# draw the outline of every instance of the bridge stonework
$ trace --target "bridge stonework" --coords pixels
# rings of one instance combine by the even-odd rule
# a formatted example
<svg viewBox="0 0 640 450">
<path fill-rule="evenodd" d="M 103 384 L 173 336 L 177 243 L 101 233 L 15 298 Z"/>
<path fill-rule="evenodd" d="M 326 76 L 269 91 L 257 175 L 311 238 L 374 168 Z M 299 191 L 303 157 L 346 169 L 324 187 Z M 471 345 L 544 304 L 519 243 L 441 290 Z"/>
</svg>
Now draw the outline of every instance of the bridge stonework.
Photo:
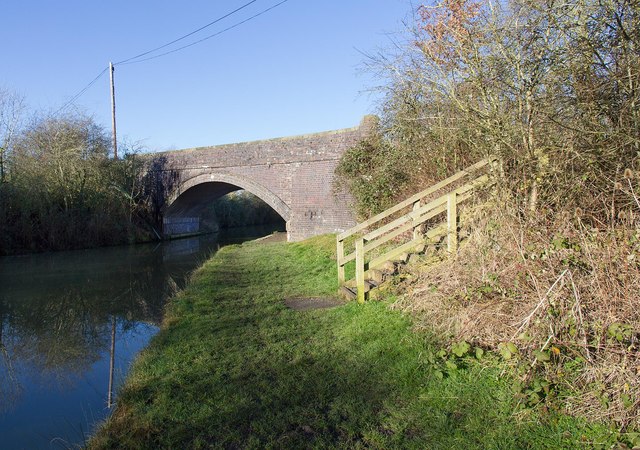
<svg viewBox="0 0 640 450">
<path fill-rule="evenodd" d="M 203 227 L 203 213 L 213 200 L 238 189 L 245 189 L 263 200 L 279 213 L 286 222 L 289 241 L 298 241 L 318 234 L 344 231 L 356 223 L 350 207 L 351 197 L 345 192 L 334 192 L 334 171 L 344 152 L 371 133 L 376 121 L 375 117 L 367 115 L 357 127 L 347 129 L 297 136 L 157 153 L 153 155 L 149 171 L 161 174 L 162 184 L 160 207 L 164 222 L 164 234 L 169 235 L 197 231 L 197 227 Z"/>
</svg>

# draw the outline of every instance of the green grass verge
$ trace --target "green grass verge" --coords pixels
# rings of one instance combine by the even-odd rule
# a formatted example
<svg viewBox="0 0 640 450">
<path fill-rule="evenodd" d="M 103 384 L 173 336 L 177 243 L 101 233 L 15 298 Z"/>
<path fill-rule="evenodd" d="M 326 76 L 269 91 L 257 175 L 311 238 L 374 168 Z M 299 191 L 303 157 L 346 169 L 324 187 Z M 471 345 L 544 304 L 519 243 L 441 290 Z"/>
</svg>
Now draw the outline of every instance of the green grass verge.
<svg viewBox="0 0 640 450">
<path fill-rule="evenodd" d="M 120 393 L 116 411 L 88 445 L 93 448 L 441 448 L 581 448 L 612 444 L 615 440 L 609 431 L 560 414 L 532 412 L 515 416 L 510 379 L 500 376 L 500 364 L 468 358 L 463 367 L 441 378 L 427 356 L 436 348 L 433 339 L 414 333 L 409 319 L 388 309 L 385 303 L 349 304 L 334 309 L 298 312 L 287 309 L 282 300 L 290 296 L 332 295 L 337 289 L 333 236 L 323 236 L 299 244 L 249 244 L 225 247 L 195 273 L 190 285 L 173 300 L 163 329 L 138 359 Z"/>
</svg>

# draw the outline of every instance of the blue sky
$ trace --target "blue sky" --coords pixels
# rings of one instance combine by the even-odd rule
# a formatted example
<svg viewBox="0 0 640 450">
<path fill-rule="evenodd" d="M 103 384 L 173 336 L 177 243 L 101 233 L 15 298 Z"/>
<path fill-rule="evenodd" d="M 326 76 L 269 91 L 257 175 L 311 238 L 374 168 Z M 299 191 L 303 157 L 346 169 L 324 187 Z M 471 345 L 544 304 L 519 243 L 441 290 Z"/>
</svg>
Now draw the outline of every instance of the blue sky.
<svg viewBox="0 0 640 450">
<path fill-rule="evenodd" d="M 150 151 L 211 145 L 307 133 L 356 126 L 364 114 L 375 112 L 376 99 L 364 92 L 376 84 L 371 75 L 361 71 L 362 52 L 373 52 L 390 45 L 390 35 L 400 33 L 411 8 L 410 0 L 290 0 L 267 13 L 219 36 L 184 50 L 150 61 L 115 67 L 118 137 L 142 142 Z M 111 61 L 120 61 L 175 39 L 245 4 L 250 0 L 189 1 L 145 0 L 88 1 L 84 0 L 6 0 L 2 6 L 3 25 L 0 29 L 0 40 L 3 44 L 0 87 L 23 94 L 31 110 L 55 111 L 92 80 Z M 110 129 L 109 77 L 106 72 L 74 105 L 91 116 L 99 123 Z M 281 0 L 258 0 L 242 11 L 180 43 L 186 44 L 234 24 L 275 4 Z"/>
</svg>

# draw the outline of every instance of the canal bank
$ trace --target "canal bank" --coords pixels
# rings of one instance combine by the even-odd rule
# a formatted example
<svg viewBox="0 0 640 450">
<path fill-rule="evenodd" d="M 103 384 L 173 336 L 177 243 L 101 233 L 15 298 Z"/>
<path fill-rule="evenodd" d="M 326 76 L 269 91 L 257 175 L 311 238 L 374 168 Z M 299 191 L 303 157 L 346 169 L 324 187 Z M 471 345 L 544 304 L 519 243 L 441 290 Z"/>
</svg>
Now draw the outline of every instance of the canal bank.
<svg viewBox="0 0 640 450">
<path fill-rule="evenodd" d="M 305 297 L 328 297 L 337 291 L 333 236 L 322 236 L 300 243 L 247 243 L 223 248 L 195 273 L 187 287 L 172 300 L 161 330 L 148 347 L 141 353 L 120 392 L 116 410 L 90 442 L 89 448 L 371 448 L 584 448 L 585 443 L 609 443 L 607 430 L 552 412 L 528 411 L 515 413 L 511 379 L 501 376 L 501 364 L 490 356 L 480 360 L 470 357 L 457 361 L 457 368 L 444 373 L 437 357 L 437 339 L 412 331 L 410 319 L 390 310 L 386 302 L 359 304 L 349 303 L 335 308 L 300 311 L 287 308 L 286 299 Z"/>
<path fill-rule="evenodd" d="M 0 446 L 3 450 L 79 448 L 99 423 L 109 415 L 108 401 L 110 379 L 116 387 L 124 380 L 132 360 L 158 330 L 163 318 L 165 301 L 186 285 L 190 274 L 222 246 L 241 242 L 270 234 L 274 227 L 251 227 L 229 230 L 216 234 L 159 243 L 13 256 L 0 258 Z"/>
</svg>

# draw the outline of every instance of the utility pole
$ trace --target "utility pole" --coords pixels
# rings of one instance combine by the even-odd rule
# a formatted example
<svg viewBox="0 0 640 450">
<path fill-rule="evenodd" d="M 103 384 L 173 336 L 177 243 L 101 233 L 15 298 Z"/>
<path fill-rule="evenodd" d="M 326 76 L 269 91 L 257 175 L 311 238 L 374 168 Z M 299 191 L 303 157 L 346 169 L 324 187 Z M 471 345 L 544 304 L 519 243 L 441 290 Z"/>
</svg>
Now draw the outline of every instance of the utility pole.
<svg viewBox="0 0 640 450">
<path fill-rule="evenodd" d="M 115 98 L 114 75 L 114 67 L 112 61 L 109 64 L 111 98 L 112 120 L 112 135 L 113 147 L 114 159 L 118 159 L 117 149 L 116 126 L 116 113 Z"/>
</svg>

